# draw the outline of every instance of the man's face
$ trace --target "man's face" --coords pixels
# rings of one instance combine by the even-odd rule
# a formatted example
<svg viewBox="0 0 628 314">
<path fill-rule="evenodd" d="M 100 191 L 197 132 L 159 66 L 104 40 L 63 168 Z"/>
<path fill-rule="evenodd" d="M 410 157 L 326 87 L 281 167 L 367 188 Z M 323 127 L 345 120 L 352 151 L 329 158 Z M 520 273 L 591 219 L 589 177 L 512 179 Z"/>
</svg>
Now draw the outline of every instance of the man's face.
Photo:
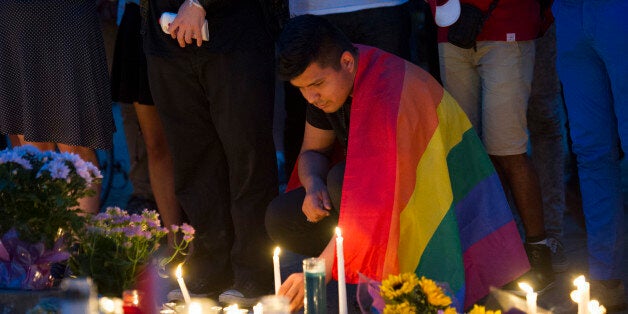
<svg viewBox="0 0 628 314">
<path fill-rule="evenodd" d="M 290 81 L 294 86 L 299 88 L 305 99 L 310 103 L 327 113 L 330 113 L 338 111 L 352 92 L 353 85 L 357 64 L 355 59 L 352 54 L 348 52 L 344 52 L 340 59 L 340 69 L 336 69 L 331 66 L 323 68 L 316 62 L 310 64 L 303 73 Z"/>
</svg>

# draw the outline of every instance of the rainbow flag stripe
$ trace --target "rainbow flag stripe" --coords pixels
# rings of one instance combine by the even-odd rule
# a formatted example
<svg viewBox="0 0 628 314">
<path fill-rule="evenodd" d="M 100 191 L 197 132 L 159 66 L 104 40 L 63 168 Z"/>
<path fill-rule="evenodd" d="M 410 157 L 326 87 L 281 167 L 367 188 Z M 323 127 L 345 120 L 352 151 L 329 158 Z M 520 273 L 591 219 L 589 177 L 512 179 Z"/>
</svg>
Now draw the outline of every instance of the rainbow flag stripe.
<svg viewBox="0 0 628 314">
<path fill-rule="evenodd" d="M 352 102 L 347 161 L 344 180 L 339 223 L 345 237 L 345 253 L 347 282 L 358 283 L 358 272 L 376 280 L 382 280 L 390 274 L 412 272 L 448 284 L 460 310 L 469 306 L 489 292 L 490 286 L 501 286 L 521 275 L 530 267 L 498 177 L 477 135 L 466 116 L 451 96 L 426 72 L 400 58 L 371 47 L 358 46 L 360 52 Z"/>
</svg>

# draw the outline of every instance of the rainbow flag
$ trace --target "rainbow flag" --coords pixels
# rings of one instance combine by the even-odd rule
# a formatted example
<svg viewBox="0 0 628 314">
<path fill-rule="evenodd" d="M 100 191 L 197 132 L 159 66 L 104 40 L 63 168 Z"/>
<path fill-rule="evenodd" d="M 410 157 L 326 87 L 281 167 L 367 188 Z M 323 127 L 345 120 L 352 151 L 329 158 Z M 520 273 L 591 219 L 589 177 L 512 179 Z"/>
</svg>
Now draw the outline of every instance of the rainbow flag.
<svg viewBox="0 0 628 314">
<path fill-rule="evenodd" d="M 501 286 L 513 280 L 529 269 L 528 260 L 498 177 L 475 131 L 464 113 L 453 98 L 426 72 L 405 60 L 371 47 L 359 46 L 358 68 L 354 84 L 346 168 L 343 186 L 339 224 L 344 234 L 347 283 L 358 283 L 358 272 L 380 282 L 390 274 L 409 272 L 448 284 L 458 303 L 458 309 L 466 308 L 487 294 L 490 286 Z M 334 264 L 334 278 L 338 272 Z"/>
</svg>

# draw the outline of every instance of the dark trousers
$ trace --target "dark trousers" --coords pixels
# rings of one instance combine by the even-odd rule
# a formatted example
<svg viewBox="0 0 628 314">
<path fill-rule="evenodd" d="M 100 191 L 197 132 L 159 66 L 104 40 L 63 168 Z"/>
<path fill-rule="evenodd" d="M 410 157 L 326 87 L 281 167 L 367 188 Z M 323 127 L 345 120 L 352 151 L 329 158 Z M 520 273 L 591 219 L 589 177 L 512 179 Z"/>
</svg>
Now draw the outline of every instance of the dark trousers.
<svg viewBox="0 0 628 314">
<path fill-rule="evenodd" d="M 273 59 L 272 50 L 261 52 L 254 49 L 224 53 L 212 53 L 203 48 L 189 46 L 174 58 L 148 56 L 150 86 L 156 106 L 162 120 L 174 162 L 176 196 L 196 232 L 193 252 L 186 267 L 191 281 L 203 281 L 202 292 L 219 292 L 234 283 L 236 288 L 256 284 L 260 287 L 272 288 L 272 246 L 264 227 L 265 208 L 277 193 L 277 168 L 272 134 L 274 86 Z"/>
<path fill-rule="evenodd" d="M 273 200 L 268 207 L 266 214 L 266 228 L 273 241 L 282 248 L 302 255 L 311 256 L 318 256 L 326 246 L 332 237 L 338 223 L 340 203 L 345 166 L 345 162 L 341 162 L 330 169 L 327 178 L 327 187 L 332 203 L 332 208 L 329 216 L 316 223 L 308 222 L 306 217 L 302 211 L 302 207 L 305 195 L 305 189 L 302 187 L 280 195 Z"/>
<path fill-rule="evenodd" d="M 354 44 L 362 44 L 376 47 L 399 56 L 407 60 L 410 58 L 410 46 L 411 21 L 407 3 L 396 6 L 368 9 L 352 12 L 322 15 L 341 30 Z M 306 102 L 299 90 L 293 87 L 290 83 L 285 82 L 285 103 L 286 119 L 284 133 L 284 152 L 286 159 L 285 167 L 286 173 L 290 174 L 298 156 L 303 139 Z"/>
</svg>

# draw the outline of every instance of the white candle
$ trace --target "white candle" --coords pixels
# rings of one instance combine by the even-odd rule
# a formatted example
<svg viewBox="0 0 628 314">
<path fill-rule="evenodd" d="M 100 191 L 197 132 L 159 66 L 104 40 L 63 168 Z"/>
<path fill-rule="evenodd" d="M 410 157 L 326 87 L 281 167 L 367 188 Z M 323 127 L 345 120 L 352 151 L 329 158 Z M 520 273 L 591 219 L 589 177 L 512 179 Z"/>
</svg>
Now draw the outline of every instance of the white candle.
<svg viewBox="0 0 628 314">
<path fill-rule="evenodd" d="M 281 283 L 280 264 L 279 257 L 280 251 L 280 247 L 276 247 L 274 251 L 273 258 L 274 277 L 275 293 L 276 294 L 278 294 Z"/>
<path fill-rule="evenodd" d="M 605 307 L 599 304 L 599 301 L 595 300 L 591 300 L 588 305 L 588 309 L 591 314 L 602 314 L 606 313 L 606 311 Z"/>
<path fill-rule="evenodd" d="M 191 301 L 189 292 L 188 291 L 182 276 L 182 263 L 177 266 L 176 273 L 177 281 L 178 283 L 184 299 L 186 306 L 189 306 Z"/>
<path fill-rule="evenodd" d="M 578 314 L 588 314 L 588 306 L 590 298 L 590 283 L 586 282 L 585 277 L 582 275 L 576 278 L 573 283 L 577 288 L 577 294 L 578 298 L 576 302 L 578 303 Z"/>
<path fill-rule="evenodd" d="M 202 314 L 202 306 L 200 303 L 196 302 L 190 302 L 189 305 L 188 314 Z"/>
<path fill-rule="evenodd" d="M 537 312 L 537 298 L 538 294 L 534 292 L 532 287 L 526 283 L 518 283 L 519 287 L 526 292 L 526 297 L 527 313 L 530 314 L 536 314 Z"/>
<path fill-rule="evenodd" d="M 341 234 L 341 229 L 338 227 L 336 227 L 336 249 L 338 269 L 338 286 L 339 308 L 339 314 L 347 314 L 347 303 L 346 292 L 345 273 L 343 241 L 343 238 Z"/>
<path fill-rule="evenodd" d="M 263 314 L 263 307 L 262 303 L 257 303 L 254 307 L 253 305 L 253 310 L 254 314 Z"/>
</svg>

